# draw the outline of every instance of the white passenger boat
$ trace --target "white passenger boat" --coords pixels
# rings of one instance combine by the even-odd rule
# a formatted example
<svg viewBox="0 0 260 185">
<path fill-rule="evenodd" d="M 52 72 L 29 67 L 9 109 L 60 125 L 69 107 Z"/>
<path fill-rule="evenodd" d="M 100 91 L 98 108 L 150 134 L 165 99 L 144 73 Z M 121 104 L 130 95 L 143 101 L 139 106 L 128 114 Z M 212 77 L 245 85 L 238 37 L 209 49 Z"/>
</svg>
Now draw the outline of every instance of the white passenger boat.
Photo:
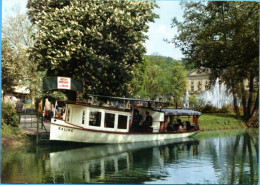
<svg viewBox="0 0 260 185">
<path fill-rule="evenodd" d="M 50 140 L 67 141 L 89 143 L 126 143 L 146 141 L 166 140 L 184 137 L 188 137 L 199 131 L 198 120 L 201 113 L 196 111 L 190 110 L 166 108 L 157 108 L 156 104 L 162 103 L 149 100 L 110 97 L 108 98 L 114 100 L 107 105 L 101 106 L 89 103 L 74 101 L 59 101 L 66 104 L 65 112 L 63 116 L 52 117 L 50 131 Z M 115 104 L 116 101 L 123 101 L 128 103 L 122 104 Z"/>
</svg>

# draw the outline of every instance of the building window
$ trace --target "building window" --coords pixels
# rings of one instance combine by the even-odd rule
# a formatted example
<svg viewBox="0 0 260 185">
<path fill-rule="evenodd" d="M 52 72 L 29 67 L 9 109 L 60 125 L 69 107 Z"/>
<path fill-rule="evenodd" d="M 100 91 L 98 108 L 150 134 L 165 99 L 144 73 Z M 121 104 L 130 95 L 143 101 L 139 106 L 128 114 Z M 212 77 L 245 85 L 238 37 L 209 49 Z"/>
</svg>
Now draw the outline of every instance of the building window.
<svg viewBox="0 0 260 185">
<path fill-rule="evenodd" d="M 82 124 L 86 123 L 85 122 L 85 111 L 83 111 L 82 116 Z"/>
<path fill-rule="evenodd" d="M 201 91 L 201 81 L 199 81 L 198 84 L 198 91 Z"/>
<path fill-rule="evenodd" d="M 209 90 L 210 88 L 210 86 L 209 81 L 206 81 L 205 90 Z"/>
<path fill-rule="evenodd" d="M 115 114 L 107 113 L 105 113 L 105 122 L 104 126 L 107 128 L 114 128 L 115 116 Z"/>
<path fill-rule="evenodd" d="M 118 129 L 127 129 L 127 119 L 128 117 L 123 115 L 119 115 L 118 118 Z"/>
<path fill-rule="evenodd" d="M 101 114 L 102 116 L 101 112 L 95 111 L 90 111 L 89 120 L 89 125 L 93 126 L 97 126 L 100 127 L 101 123 Z"/>
<path fill-rule="evenodd" d="M 194 92 L 194 86 L 191 86 L 191 91 Z"/>
</svg>

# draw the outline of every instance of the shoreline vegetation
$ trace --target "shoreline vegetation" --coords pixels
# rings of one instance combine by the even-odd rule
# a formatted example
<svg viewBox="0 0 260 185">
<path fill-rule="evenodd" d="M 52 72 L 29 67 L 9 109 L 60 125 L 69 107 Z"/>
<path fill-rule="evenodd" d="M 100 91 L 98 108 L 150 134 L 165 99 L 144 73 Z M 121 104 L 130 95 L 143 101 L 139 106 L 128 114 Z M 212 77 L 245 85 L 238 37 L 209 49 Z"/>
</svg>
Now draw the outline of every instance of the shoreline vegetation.
<svg viewBox="0 0 260 185">
<path fill-rule="evenodd" d="M 199 121 L 200 131 L 216 130 L 233 129 L 243 129 L 247 128 L 246 124 L 243 120 L 239 119 L 236 118 L 236 114 L 234 113 L 204 113 L 200 116 Z"/>
<path fill-rule="evenodd" d="M 23 130 L 18 127 L 14 127 L 10 125 L 2 124 L 1 127 L 1 146 L 4 147 L 17 147 L 31 143 L 29 138 L 23 131 Z"/>
<path fill-rule="evenodd" d="M 200 130 L 203 131 L 214 131 L 232 129 L 246 129 L 247 127 L 245 123 L 241 120 L 237 119 L 235 113 L 205 113 L 203 114 L 202 114 L 199 120 Z M 17 147 L 28 144 L 32 142 L 30 139 L 20 128 L 11 126 L 11 125 L 2 124 L 1 135 L 1 143 L 2 147 Z"/>
</svg>

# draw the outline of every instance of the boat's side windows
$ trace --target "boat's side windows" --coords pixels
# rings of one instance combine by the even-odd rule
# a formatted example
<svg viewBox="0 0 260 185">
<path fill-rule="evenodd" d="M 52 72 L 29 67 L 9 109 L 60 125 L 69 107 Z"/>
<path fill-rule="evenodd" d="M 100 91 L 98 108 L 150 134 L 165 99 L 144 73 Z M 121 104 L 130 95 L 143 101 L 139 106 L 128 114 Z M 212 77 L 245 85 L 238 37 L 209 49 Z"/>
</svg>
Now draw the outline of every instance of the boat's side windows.
<svg viewBox="0 0 260 185">
<path fill-rule="evenodd" d="M 83 110 L 82 117 L 82 124 L 86 123 L 85 122 L 85 110 Z"/>
<path fill-rule="evenodd" d="M 89 120 L 89 125 L 94 126 L 100 126 L 101 124 L 101 117 L 102 113 L 97 111 L 90 111 Z"/>
<path fill-rule="evenodd" d="M 71 121 L 70 120 L 70 108 L 68 108 L 67 113 L 67 122 Z"/>
<path fill-rule="evenodd" d="M 128 117 L 123 115 L 118 115 L 118 129 L 127 129 L 127 121 Z"/>
<path fill-rule="evenodd" d="M 109 113 L 105 113 L 105 122 L 104 127 L 109 128 L 114 128 L 115 120 L 115 114 Z"/>
</svg>

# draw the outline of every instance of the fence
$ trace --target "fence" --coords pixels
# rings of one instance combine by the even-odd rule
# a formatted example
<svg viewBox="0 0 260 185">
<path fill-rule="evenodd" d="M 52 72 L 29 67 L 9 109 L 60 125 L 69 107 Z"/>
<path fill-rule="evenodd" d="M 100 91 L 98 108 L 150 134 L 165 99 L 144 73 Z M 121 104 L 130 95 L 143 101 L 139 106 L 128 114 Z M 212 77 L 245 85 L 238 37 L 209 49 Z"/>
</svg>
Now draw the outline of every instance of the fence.
<svg viewBox="0 0 260 185">
<path fill-rule="evenodd" d="M 18 119 L 20 127 L 26 127 L 37 128 L 39 125 L 39 128 L 45 129 L 46 133 L 47 131 L 45 127 L 43 123 L 42 125 L 42 117 L 39 116 L 38 112 L 35 111 L 35 109 L 25 109 L 20 113 L 18 113 Z"/>
</svg>

